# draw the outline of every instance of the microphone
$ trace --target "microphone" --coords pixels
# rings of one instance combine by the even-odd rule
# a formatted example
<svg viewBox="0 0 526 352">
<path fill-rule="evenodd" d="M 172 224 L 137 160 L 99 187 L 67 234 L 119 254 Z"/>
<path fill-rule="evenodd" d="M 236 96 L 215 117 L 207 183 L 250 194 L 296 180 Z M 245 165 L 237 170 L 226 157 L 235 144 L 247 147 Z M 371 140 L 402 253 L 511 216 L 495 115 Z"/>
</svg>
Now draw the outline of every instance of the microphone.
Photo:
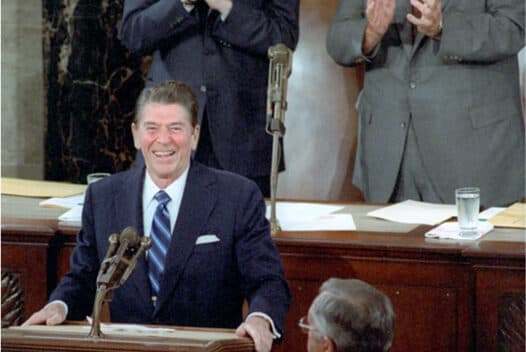
<svg viewBox="0 0 526 352">
<path fill-rule="evenodd" d="M 137 254 L 144 252 L 147 248 L 141 245 L 142 241 L 138 235 L 136 229 L 132 227 L 126 227 L 119 235 L 113 234 L 108 238 L 109 246 L 105 258 L 102 263 L 97 278 L 97 286 L 105 285 L 107 289 L 113 289 L 123 284 L 130 275 L 136 264 Z M 144 242 L 151 242 L 148 237 Z"/>
<path fill-rule="evenodd" d="M 268 48 L 269 67 L 266 112 L 267 117 L 266 132 L 273 136 L 271 173 L 270 180 L 271 212 L 270 217 L 271 235 L 276 235 L 280 228 L 276 215 L 276 196 L 278 177 L 278 169 L 281 152 L 280 138 L 284 136 L 286 129 L 284 123 L 285 112 L 287 108 L 287 102 L 286 98 L 287 90 L 287 83 L 292 71 L 292 50 L 285 45 L 281 43 Z"/>
<path fill-rule="evenodd" d="M 88 336 L 96 338 L 103 337 L 100 326 L 100 316 L 102 303 L 111 301 L 112 298 L 111 291 L 122 285 L 128 278 L 135 267 L 138 259 L 151 245 L 151 238 L 138 236 L 136 229 L 132 227 L 127 227 L 119 234 L 111 234 L 108 239 L 109 245 L 108 249 L 100 267 L 96 282 L 97 286 L 97 290 L 93 308 L 91 329 Z"/>
<path fill-rule="evenodd" d="M 267 95 L 267 107 L 266 111 L 267 117 L 267 122 L 266 131 L 270 134 L 277 133 L 281 136 L 285 135 L 284 116 L 287 105 L 286 95 L 287 93 L 287 82 L 292 70 L 292 51 L 285 45 L 281 43 L 273 46 L 268 49 L 269 69 Z"/>
</svg>

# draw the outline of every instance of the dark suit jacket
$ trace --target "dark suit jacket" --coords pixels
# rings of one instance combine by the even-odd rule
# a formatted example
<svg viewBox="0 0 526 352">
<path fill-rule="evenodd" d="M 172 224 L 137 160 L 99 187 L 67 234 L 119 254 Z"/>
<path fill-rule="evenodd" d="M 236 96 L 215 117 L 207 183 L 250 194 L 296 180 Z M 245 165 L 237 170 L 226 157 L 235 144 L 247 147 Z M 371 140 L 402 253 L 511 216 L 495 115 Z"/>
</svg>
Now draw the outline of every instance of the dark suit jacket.
<svg viewBox="0 0 526 352">
<path fill-rule="evenodd" d="M 283 43 L 294 50 L 298 40 L 298 22 L 299 0 L 236 0 L 226 20 L 222 21 L 217 11 L 209 11 L 205 21 L 200 22 L 197 11 L 187 12 L 179 0 L 126 0 L 120 34 L 122 43 L 133 52 L 141 54 L 154 52 L 153 61 L 150 68 L 147 86 L 166 80 L 177 80 L 186 82 L 198 97 L 200 109 L 199 118 L 201 123 L 204 108 L 208 115 L 210 135 L 215 154 L 222 168 L 250 177 L 270 175 L 272 139 L 265 131 L 266 119 L 266 97 L 268 74 L 268 64 L 267 51 L 270 46 Z"/>
<path fill-rule="evenodd" d="M 269 225 L 265 217 L 265 206 L 261 195 L 256 185 L 247 179 L 227 172 L 214 170 L 194 162 L 190 168 L 186 186 L 167 257 L 166 271 L 161 286 L 156 309 L 152 306 L 150 285 L 147 275 L 147 264 L 143 256 L 126 283 L 115 291 L 110 307 L 112 322 L 145 323 L 234 328 L 242 321 L 241 309 L 244 297 L 248 299 L 250 312 L 258 311 L 268 314 L 274 321 L 278 330 L 283 331 L 284 323 L 290 300 L 290 296 L 277 249 L 270 236 Z M 143 233 L 142 194 L 144 169 L 134 169 L 110 177 L 93 184 L 87 190 L 82 219 L 82 228 L 78 235 L 77 244 L 71 259 L 71 272 L 66 275 L 51 295 L 50 300 L 63 300 L 69 307 L 68 319 L 83 319 L 92 312 L 97 274 L 108 247 L 108 236 L 113 233 L 120 233 L 126 226 L 133 226 Z M 206 234 L 215 234 L 221 241 L 213 243 L 196 245 L 196 238 Z"/>
<path fill-rule="evenodd" d="M 525 193 L 525 176 L 524 172 L 525 144 L 524 125 L 521 112 L 517 53 L 524 45 L 525 12 L 523 0 L 441 0 L 443 19 L 443 31 L 440 41 L 419 33 L 412 44 L 411 26 L 405 18 L 401 23 L 392 23 L 378 46 L 376 55 L 366 62 L 361 49 L 367 20 L 365 16 L 366 0 L 341 0 L 327 38 L 327 51 L 339 64 L 352 66 L 365 62 L 365 81 L 357 105 L 360 118 L 356 161 L 353 181 L 362 189 L 368 201 L 387 202 L 394 189 L 403 156 L 410 116 L 426 175 L 420 176 L 430 180 L 432 186 L 443 202 L 454 203 L 454 188 L 477 185 L 481 190 L 481 206 L 506 205 L 523 197 Z"/>
</svg>

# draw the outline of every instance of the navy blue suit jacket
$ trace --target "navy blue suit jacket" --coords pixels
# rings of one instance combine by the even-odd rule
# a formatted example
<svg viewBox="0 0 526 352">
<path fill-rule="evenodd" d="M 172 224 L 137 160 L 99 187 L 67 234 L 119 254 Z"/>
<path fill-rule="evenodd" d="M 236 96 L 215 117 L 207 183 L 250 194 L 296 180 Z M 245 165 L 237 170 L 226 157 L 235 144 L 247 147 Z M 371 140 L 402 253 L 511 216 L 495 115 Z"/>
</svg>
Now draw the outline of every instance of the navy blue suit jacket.
<svg viewBox="0 0 526 352">
<path fill-rule="evenodd" d="M 278 330 L 283 331 L 284 323 L 290 300 L 290 296 L 277 249 L 270 236 L 269 225 L 265 217 L 265 206 L 260 191 L 254 183 L 242 177 L 227 172 L 214 170 L 193 162 L 190 168 L 186 186 L 167 257 L 164 279 L 161 286 L 156 309 L 151 302 L 151 289 L 147 274 L 147 265 L 144 255 L 139 261 L 135 270 L 123 286 L 115 290 L 110 309 L 112 322 L 145 323 L 234 328 L 242 321 L 242 301 L 247 297 L 250 312 L 264 312 L 272 318 Z M 142 234 L 142 193 L 144 169 L 133 169 L 110 177 L 93 184 L 87 190 L 82 219 L 82 228 L 78 235 L 77 244 L 71 259 L 71 269 L 51 295 L 50 300 L 63 300 L 69 307 L 68 319 L 82 319 L 91 314 L 96 287 L 96 277 L 102 260 L 108 248 L 108 237 L 113 233 L 120 233 L 126 226 L 133 226 Z M 220 242 L 196 245 L 196 238 L 206 234 L 215 234 Z"/>
<path fill-rule="evenodd" d="M 153 52 L 153 59 L 148 75 L 147 86 L 167 80 L 178 80 L 187 83 L 197 96 L 200 108 L 199 119 L 201 124 L 204 108 L 208 117 L 210 136 L 216 158 L 223 169 L 251 177 L 270 175 L 272 139 L 265 131 L 266 121 L 266 98 L 269 63 L 267 53 L 269 47 L 282 42 L 293 50 L 298 42 L 298 24 L 299 0 L 236 0 L 226 20 L 222 21 L 218 11 L 209 11 L 205 19 L 199 19 L 198 11 L 187 12 L 178 0 L 125 0 L 120 34 L 122 42 L 130 51 L 141 54 Z"/>
</svg>

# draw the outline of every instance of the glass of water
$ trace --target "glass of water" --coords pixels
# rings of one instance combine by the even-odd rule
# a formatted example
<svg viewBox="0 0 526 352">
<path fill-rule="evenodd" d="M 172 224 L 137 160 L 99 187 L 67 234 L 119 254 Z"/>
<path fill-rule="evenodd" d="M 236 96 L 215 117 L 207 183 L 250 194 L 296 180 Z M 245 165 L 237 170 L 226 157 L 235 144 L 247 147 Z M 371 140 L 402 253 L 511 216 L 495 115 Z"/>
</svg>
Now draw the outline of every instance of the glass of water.
<svg viewBox="0 0 526 352">
<path fill-rule="evenodd" d="M 466 187 L 464 188 L 460 188 L 455 190 L 458 222 L 461 236 L 473 236 L 477 234 L 478 220 L 480 201 L 480 189 L 476 187 Z"/>
</svg>

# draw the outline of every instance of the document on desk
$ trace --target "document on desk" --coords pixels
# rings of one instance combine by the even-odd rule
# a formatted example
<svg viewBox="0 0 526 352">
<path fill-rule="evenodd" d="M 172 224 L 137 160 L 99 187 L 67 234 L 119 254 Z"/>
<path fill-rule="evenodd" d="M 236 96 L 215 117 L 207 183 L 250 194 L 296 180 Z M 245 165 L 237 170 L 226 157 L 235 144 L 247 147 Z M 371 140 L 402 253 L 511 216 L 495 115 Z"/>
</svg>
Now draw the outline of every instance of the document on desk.
<svg viewBox="0 0 526 352">
<path fill-rule="evenodd" d="M 82 205 L 76 205 L 58 217 L 58 219 L 61 225 L 77 226 L 81 226 L 82 211 L 83 207 Z"/>
<path fill-rule="evenodd" d="M 418 224 L 435 225 L 457 215 L 457 211 L 455 205 L 429 203 L 410 200 L 407 200 L 402 202 L 378 209 L 367 213 L 368 216 L 401 223 Z"/>
<path fill-rule="evenodd" d="M 509 207 L 489 218 L 488 221 L 497 227 L 526 228 L 526 203 L 515 203 Z"/>
<path fill-rule="evenodd" d="M 59 208 L 70 209 L 80 205 L 81 206 L 84 202 L 85 193 L 68 197 L 55 197 L 44 200 L 39 203 L 39 206 L 44 207 L 55 207 Z"/>
<path fill-rule="evenodd" d="M 344 206 L 323 204 L 299 202 L 276 202 L 276 215 L 280 226 L 283 231 L 347 231 L 356 229 L 355 223 L 351 214 L 333 214 L 344 208 Z M 268 205 L 266 216 L 268 220 L 270 217 L 270 205 Z"/>
</svg>

